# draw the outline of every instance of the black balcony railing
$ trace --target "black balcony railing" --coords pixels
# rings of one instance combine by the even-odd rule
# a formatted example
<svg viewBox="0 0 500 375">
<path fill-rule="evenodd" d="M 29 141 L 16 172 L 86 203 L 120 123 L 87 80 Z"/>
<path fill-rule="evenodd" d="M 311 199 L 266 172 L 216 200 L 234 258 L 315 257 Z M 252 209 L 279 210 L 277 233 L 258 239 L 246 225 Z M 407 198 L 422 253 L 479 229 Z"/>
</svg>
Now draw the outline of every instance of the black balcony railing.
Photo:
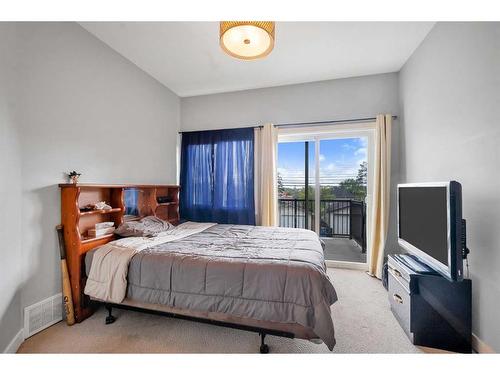
<svg viewBox="0 0 500 375">
<path fill-rule="evenodd" d="M 320 237 L 343 237 L 355 240 L 360 246 L 365 253 L 366 249 L 366 206 L 364 202 L 353 200 L 320 200 Z M 303 228 L 315 230 L 315 201 L 309 198 L 306 210 L 306 199 L 280 198 L 278 202 L 279 225 L 283 227 Z"/>
</svg>

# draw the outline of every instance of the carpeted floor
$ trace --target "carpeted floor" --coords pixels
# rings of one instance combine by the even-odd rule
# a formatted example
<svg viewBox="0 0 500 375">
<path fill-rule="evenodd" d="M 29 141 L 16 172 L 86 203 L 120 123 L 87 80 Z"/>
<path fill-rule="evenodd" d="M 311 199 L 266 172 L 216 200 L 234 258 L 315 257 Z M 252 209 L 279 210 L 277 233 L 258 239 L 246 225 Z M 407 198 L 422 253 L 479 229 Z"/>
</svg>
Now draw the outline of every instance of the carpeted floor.
<svg viewBox="0 0 500 375">
<path fill-rule="evenodd" d="M 113 311 L 118 320 L 112 325 L 104 325 L 105 310 L 101 309 L 90 318 L 69 328 L 63 321 L 33 336 L 24 342 L 19 349 L 19 353 L 257 353 L 260 343 L 258 334 L 238 330 L 143 313 L 120 310 Z M 332 306 L 332 315 L 335 326 L 337 343 L 333 353 L 419 353 L 420 349 L 412 345 L 390 311 L 386 292 L 379 281 L 360 271 L 340 269 L 329 269 L 329 274 L 338 293 L 339 301 Z M 325 344 L 316 344 L 303 340 L 267 336 L 266 341 L 270 347 L 271 353 L 330 353 Z"/>
</svg>

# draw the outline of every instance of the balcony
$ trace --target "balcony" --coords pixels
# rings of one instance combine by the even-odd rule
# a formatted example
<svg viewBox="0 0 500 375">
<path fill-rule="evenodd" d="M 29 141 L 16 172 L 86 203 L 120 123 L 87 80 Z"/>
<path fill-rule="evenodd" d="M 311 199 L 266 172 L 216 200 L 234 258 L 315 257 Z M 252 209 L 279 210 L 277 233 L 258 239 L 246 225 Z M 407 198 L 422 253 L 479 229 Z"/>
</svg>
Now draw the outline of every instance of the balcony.
<svg viewBox="0 0 500 375">
<path fill-rule="evenodd" d="M 328 199 L 326 200 L 320 200 L 320 221 L 319 232 L 321 238 L 325 244 L 325 259 L 330 260 L 355 262 L 366 263 L 366 206 L 364 202 L 347 199 Z M 315 230 L 315 200 L 308 199 L 306 208 L 306 199 L 285 198 L 279 198 L 278 203 L 279 225 L 282 227 L 305 228 Z"/>
</svg>

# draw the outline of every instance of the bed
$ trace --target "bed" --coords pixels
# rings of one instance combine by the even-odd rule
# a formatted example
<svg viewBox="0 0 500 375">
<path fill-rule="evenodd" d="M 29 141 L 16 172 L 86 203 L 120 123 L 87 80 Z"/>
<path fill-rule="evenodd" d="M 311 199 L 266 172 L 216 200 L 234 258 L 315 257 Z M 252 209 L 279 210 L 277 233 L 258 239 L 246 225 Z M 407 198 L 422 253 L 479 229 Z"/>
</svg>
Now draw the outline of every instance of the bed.
<svg viewBox="0 0 500 375">
<path fill-rule="evenodd" d="M 255 331 L 261 335 L 261 352 L 267 352 L 269 348 L 264 343 L 265 334 L 273 334 L 309 340 L 321 339 L 331 351 L 335 345 L 335 336 L 330 307 L 337 299 L 337 294 L 326 273 L 322 244 L 314 232 L 302 229 L 215 224 L 181 238 L 145 247 L 133 252 L 127 265 L 125 297 L 111 300 L 90 292 L 90 298 L 105 303 L 109 311 L 108 322 L 112 322 L 111 307 L 119 307 L 144 310 Z M 85 253 L 85 270 L 87 275 L 91 274 L 94 259 L 102 247 Z"/>
</svg>

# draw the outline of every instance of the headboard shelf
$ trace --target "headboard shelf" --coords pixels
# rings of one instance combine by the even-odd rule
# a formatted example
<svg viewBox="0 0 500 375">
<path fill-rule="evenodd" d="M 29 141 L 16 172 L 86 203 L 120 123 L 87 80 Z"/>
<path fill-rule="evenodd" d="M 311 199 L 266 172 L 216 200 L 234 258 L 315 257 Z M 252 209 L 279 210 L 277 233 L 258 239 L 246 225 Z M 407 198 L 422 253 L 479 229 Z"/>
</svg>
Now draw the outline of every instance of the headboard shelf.
<svg viewBox="0 0 500 375">
<path fill-rule="evenodd" d="M 96 188 L 117 188 L 121 189 L 126 188 L 144 188 L 148 189 L 155 188 L 174 188 L 174 189 L 179 187 L 179 185 L 166 185 L 144 184 L 106 184 L 84 183 L 79 183 L 75 184 L 71 183 L 62 183 L 58 185 L 61 188 L 67 187 Z"/>
<path fill-rule="evenodd" d="M 83 243 L 81 244 L 87 244 L 98 241 L 104 239 L 108 239 L 113 238 L 114 240 L 115 235 L 113 234 L 106 234 L 108 235 L 97 236 L 99 237 L 82 238 L 81 242 Z"/>
<path fill-rule="evenodd" d="M 97 214 L 107 214 L 111 213 L 120 212 L 123 210 L 120 208 L 110 208 L 112 209 L 102 210 L 98 210 L 84 211 L 80 211 L 80 216 L 94 215 Z"/>
<path fill-rule="evenodd" d="M 85 253 L 96 247 L 101 246 L 118 238 L 113 234 L 108 234 L 97 237 L 89 237 L 87 233 L 89 229 L 95 228 L 95 224 L 102 222 L 113 222 L 117 228 L 125 220 L 139 220 L 143 217 L 151 215 L 169 221 L 176 226 L 179 222 L 179 185 L 123 184 L 59 184 L 61 191 L 61 223 L 63 227 L 68 267 L 72 290 L 75 315 L 76 322 L 80 322 L 90 315 L 93 311 L 88 299 L 83 293 L 86 279 L 84 263 Z M 80 208 L 103 201 L 113 208 L 106 210 L 99 210 L 81 211 Z M 158 204 L 158 197 L 167 197 L 168 202 Z"/>
</svg>

